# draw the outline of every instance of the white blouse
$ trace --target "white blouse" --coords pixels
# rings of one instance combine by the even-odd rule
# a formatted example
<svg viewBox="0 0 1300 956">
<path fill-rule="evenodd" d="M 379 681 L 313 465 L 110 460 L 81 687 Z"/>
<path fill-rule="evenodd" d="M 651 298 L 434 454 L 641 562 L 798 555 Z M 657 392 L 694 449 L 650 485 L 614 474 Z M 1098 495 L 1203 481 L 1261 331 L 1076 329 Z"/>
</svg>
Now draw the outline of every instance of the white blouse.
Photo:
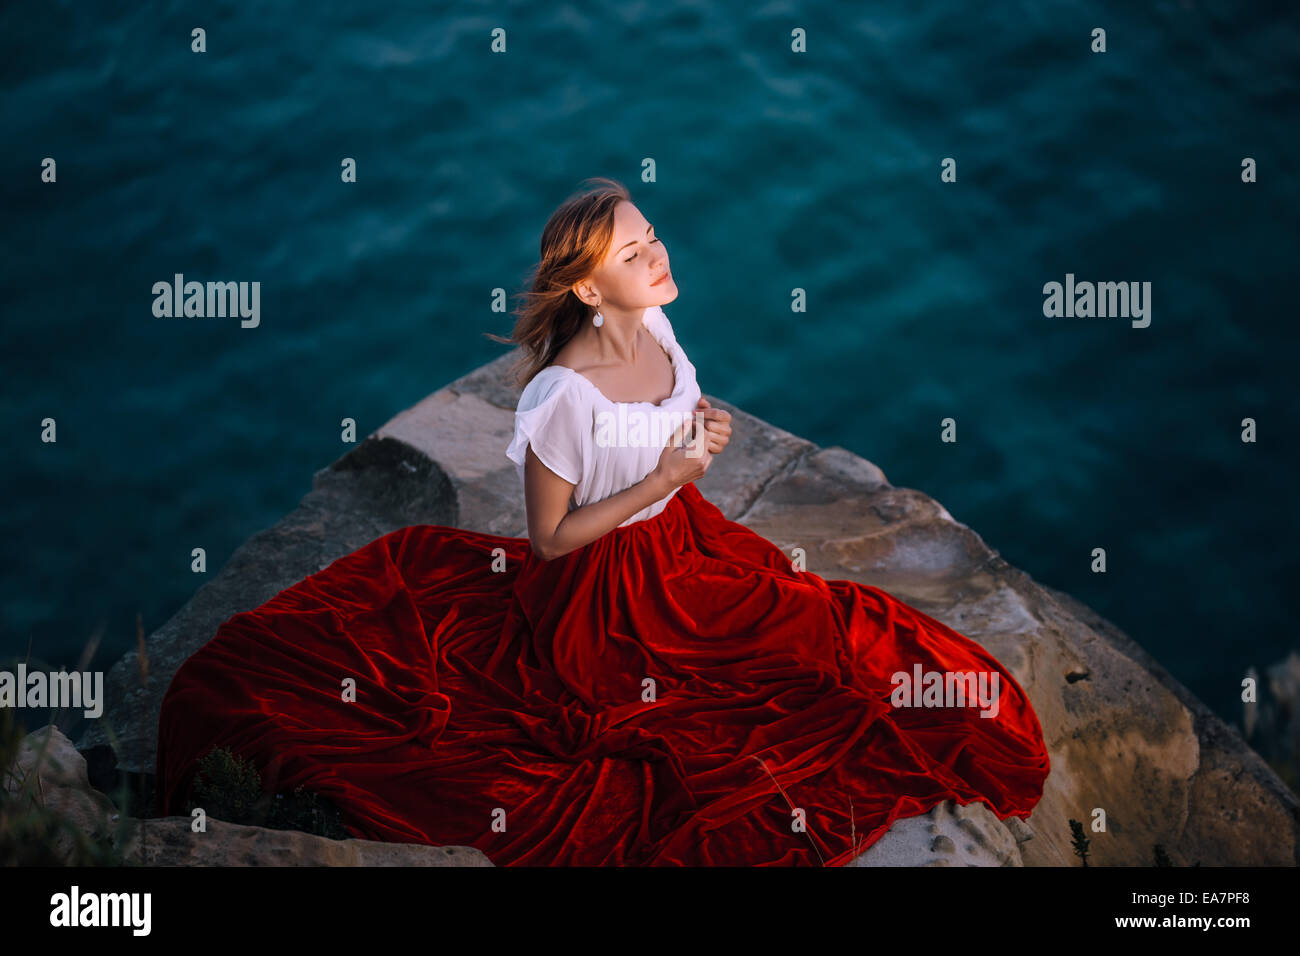
<svg viewBox="0 0 1300 956">
<path fill-rule="evenodd" d="M 575 485 L 568 510 L 607 498 L 644 479 L 655 467 L 669 438 L 681 423 L 693 414 L 701 396 L 694 367 L 678 344 L 667 316 L 658 305 L 646 308 L 641 322 L 670 357 L 676 378 L 672 394 L 661 403 L 610 401 L 587 377 L 567 367 L 554 365 L 543 368 L 524 387 L 517 406 L 514 436 L 505 454 L 515 463 L 522 488 L 526 450 L 530 443 L 539 460 L 555 474 Z M 660 514 L 677 491 L 676 487 L 670 494 L 628 518 L 619 527 Z"/>
</svg>

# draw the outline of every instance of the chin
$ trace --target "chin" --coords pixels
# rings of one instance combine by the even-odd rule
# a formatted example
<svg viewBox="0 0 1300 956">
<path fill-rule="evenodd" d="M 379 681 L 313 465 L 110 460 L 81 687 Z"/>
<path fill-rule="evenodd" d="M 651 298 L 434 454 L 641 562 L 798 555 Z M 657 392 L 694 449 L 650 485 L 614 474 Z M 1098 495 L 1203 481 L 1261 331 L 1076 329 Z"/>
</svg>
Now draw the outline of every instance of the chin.
<svg viewBox="0 0 1300 956">
<path fill-rule="evenodd" d="M 665 297 L 657 304 L 661 305 L 669 303 L 675 300 L 678 295 L 678 291 L 673 279 L 670 278 L 660 286 L 653 287 L 653 290 L 657 295 Z"/>
</svg>

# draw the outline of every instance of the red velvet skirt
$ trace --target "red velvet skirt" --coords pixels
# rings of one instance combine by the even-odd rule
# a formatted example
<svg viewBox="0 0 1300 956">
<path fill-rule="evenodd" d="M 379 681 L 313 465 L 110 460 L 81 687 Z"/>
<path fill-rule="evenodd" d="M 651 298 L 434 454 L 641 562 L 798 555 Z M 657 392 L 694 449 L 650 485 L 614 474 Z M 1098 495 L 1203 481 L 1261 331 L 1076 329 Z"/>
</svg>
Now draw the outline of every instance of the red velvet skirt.
<svg viewBox="0 0 1300 956">
<path fill-rule="evenodd" d="M 1020 685 L 989 653 L 968 638 L 877 588 L 797 570 L 776 545 L 725 516 L 691 484 L 683 485 L 664 510 L 548 563 L 534 558 L 528 540 L 419 524 L 386 534 L 250 610 L 231 617 L 175 674 L 161 706 L 156 782 L 161 815 L 184 814 L 197 761 L 213 746 L 225 746 L 256 765 L 277 792 L 301 785 L 333 801 L 352 836 L 374 840 L 477 847 L 497 865 L 845 865 L 899 819 L 925 812 L 942 801 L 985 802 L 1000 818 L 1027 817 L 1040 798 L 1050 762 L 1037 717 Z M 982 674 L 995 697 L 936 692 L 932 674 Z"/>
</svg>

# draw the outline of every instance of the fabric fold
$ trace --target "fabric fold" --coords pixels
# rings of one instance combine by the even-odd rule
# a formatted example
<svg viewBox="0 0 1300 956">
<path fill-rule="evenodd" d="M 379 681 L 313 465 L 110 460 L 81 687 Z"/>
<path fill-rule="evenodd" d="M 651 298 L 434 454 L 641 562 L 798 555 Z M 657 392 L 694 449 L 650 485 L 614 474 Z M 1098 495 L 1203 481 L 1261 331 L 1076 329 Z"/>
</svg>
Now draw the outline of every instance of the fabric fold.
<svg viewBox="0 0 1300 956">
<path fill-rule="evenodd" d="M 234 616 L 177 671 L 163 701 L 156 770 L 161 814 L 183 813 L 197 760 L 212 746 L 228 746 L 263 769 L 274 766 L 279 790 L 303 784 L 339 806 L 349 833 L 363 839 L 477 847 L 498 865 L 844 865 L 901 817 L 923 813 L 941 801 L 985 802 L 998 817 L 1029 817 L 1051 767 L 1038 718 L 1016 679 L 978 644 L 878 588 L 796 570 L 780 548 L 719 512 L 692 484 L 683 485 L 660 514 L 613 530 L 588 546 L 548 562 L 535 558 L 527 540 L 426 524 L 399 529 L 353 552 L 252 610 Z M 996 715 L 978 703 L 899 706 L 894 675 L 920 673 L 997 675 Z"/>
</svg>

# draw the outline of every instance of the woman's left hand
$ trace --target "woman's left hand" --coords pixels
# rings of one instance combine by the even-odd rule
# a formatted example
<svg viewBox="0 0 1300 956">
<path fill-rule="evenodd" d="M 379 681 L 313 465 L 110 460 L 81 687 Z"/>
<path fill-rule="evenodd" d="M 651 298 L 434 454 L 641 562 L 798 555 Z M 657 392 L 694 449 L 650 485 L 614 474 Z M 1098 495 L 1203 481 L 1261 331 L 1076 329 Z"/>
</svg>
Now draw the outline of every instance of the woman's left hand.
<svg viewBox="0 0 1300 956">
<path fill-rule="evenodd" d="M 713 408 L 702 395 L 696 407 L 696 413 L 702 420 L 708 436 L 708 450 L 712 456 L 722 451 L 729 442 L 731 433 L 731 414 L 723 409 Z"/>
</svg>

